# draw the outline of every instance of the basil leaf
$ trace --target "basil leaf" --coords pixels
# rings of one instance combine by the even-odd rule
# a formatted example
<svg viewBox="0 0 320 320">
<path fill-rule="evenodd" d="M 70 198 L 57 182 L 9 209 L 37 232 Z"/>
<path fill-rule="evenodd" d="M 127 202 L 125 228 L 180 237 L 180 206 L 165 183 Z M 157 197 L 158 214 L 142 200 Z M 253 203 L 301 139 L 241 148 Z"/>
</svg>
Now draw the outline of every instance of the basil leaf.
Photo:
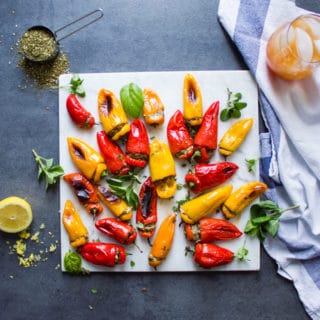
<svg viewBox="0 0 320 320">
<path fill-rule="evenodd" d="M 262 224 L 271 220 L 272 218 L 272 216 L 268 215 L 268 216 L 266 215 L 264 216 L 258 217 L 251 219 L 252 223 L 256 225 L 258 224 Z"/>
<path fill-rule="evenodd" d="M 276 235 L 279 228 L 279 220 L 277 219 L 271 219 L 264 227 L 267 232 L 273 237 L 275 237 L 275 235 Z"/>
<path fill-rule="evenodd" d="M 144 103 L 143 91 L 142 90 L 139 86 L 134 83 L 129 83 L 129 84 L 122 87 L 120 91 L 120 99 L 123 107 L 125 111 L 130 117 L 134 118 L 134 119 L 139 117 L 141 113 Z"/>
</svg>

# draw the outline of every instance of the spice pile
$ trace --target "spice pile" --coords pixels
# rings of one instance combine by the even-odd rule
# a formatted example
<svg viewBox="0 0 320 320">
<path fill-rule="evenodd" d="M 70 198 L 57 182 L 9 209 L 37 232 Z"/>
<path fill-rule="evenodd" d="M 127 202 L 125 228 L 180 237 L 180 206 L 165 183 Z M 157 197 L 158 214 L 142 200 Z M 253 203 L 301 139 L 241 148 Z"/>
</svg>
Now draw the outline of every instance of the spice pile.
<svg viewBox="0 0 320 320">
<path fill-rule="evenodd" d="M 18 62 L 18 66 L 22 68 L 26 73 L 27 77 L 34 82 L 35 87 L 45 89 L 58 89 L 58 80 L 60 75 L 64 74 L 69 72 L 69 61 L 67 55 L 64 53 L 59 53 L 57 57 L 53 60 L 45 63 L 39 63 L 33 62 L 24 58 L 23 58 Z"/>
</svg>

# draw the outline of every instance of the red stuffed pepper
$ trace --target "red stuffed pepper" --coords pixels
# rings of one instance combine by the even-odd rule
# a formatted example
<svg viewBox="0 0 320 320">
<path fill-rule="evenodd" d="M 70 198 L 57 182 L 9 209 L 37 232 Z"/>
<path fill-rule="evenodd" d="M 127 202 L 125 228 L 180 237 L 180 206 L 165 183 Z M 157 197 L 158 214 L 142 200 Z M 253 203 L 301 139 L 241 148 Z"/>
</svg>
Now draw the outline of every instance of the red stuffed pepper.
<svg viewBox="0 0 320 320">
<path fill-rule="evenodd" d="M 81 104 L 75 94 L 71 94 L 67 97 L 66 104 L 67 110 L 71 118 L 76 125 L 82 128 L 84 128 L 88 129 L 92 128 L 95 123 L 95 120 L 91 113 L 84 108 Z"/>
<path fill-rule="evenodd" d="M 130 168 L 126 161 L 126 157 L 121 148 L 113 141 L 108 138 L 107 134 L 103 131 L 99 131 L 97 134 L 97 142 L 108 169 L 108 172 L 112 175 L 120 175 L 118 176 L 124 175 L 128 173 Z"/>
<path fill-rule="evenodd" d="M 126 148 L 126 160 L 128 164 L 132 167 L 141 167 L 141 168 L 145 167 L 148 162 L 150 152 L 149 141 L 147 131 L 145 126 L 143 122 L 139 119 L 135 119 L 131 124 L 129 134 L 127 139 Z"/>
<path fill-rule="evenodd" d="M 201 125 L 194 138 L 194 143 L 195 149 L 200 153 L 199 157 L 195 157 L 196 161 L 201 163 L 208 162 L 211 156 L 213 151 L 217 148 L 218 124 L 219 108 L 219 101 L 212 103 L 205 113 Z"/>
<path fill-rule="evenodd" d="M 230 222 L 222 219 L 214 218 L 201 218 L 197 223 L 193 224 L 185 224 L 185 234 L 188 241 L 192 241 L 204 243 L 208 243 L 216 241 L 225 240 L 230 240 L 235 239 L 241 236 L 242 232 L 234 225 Z"/>
<path fill-rule="evenodd" d="M 124 249 L 122 246 L 115 244 L 99 242 L 89 242 L 85 244 L 80 248 L 80 253 L 83 258 L 89 262 L 96 265 L 100 265 L 108 267 L 113 267 L 116 265 L 124 264 L 126 260 L 126 254 Z"/>
<path fill-rule="evenodd" d="M 216 245 L 211 243 L 197 243 L 195 247 L 194 257 L 193 258 L 196 263 L 201 267 L 205 268 L 209 268 L 227 264 L 233 261 L 234 256 L 233 252 L 225 248 Z"/>
<path fill-rule="evenodd" d="M 143 237 L 148 238 L 152 237 L 155 231 L 157 220 L 157 197 L 156 186 L 152 181 L 150 176 L 143 184 L 140 190 L 139 197 L 139 204 L 137 208 L 136 217 L 136 226 L 140 235 Z"/>
<path fill-rule="evenodd" d="M 235 163 L 231 162 L 218 162 L 220 163 L 203 164 L 199 164 L 195 165 L 193 173 L 187 173 L 185 177 L 185 181 L 190 190 L 196 194 L 207 190 L 215 187 L 223 183 L 229 179 L 235 174 L 239 167 Z"/>
<path fill-rule="evenodd" d="M 96 216 L 100 214 L 103 210 L 103 208 L 99 201 L 98 196 L 94 187 L 88 179 L 82 174 L 77 172 L 78 173 L 72 173 L 64 175 L 63 179 L 69 184 L 77 197 L 79 201 L 85 208 L 87 212 L 91 214 Z"/>
<path fill-rule="evenodd" d="M 122 221 L 120 221 L 115 218 L 104 218 L 95 222 L 95 225 L 98 230 L 122 244 L 127 245 L 132 243 L 136 240 L 137 233 L 135 229 L 132 225 Z"/>
<path fill-rule="evenodd" d="M 187 159 L 191 157 L 194 151 L 193 142 L 185 122 L 182 112 L 178 109 L 172 116 L 168 122 L 167 131 L 167 137 L 171 153 L 175 156 L 180 159 Z"/>
</svg>

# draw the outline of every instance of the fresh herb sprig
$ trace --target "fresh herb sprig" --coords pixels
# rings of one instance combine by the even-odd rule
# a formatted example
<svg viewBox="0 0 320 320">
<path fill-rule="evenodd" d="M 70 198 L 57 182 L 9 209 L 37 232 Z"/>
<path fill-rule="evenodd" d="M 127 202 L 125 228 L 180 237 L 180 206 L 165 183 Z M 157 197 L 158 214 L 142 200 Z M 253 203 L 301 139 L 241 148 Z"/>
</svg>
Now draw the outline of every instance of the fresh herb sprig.
<svg viewBox="0 0 320 320">
<path fill-rule="evenodd" d="M 227 104 L 226 108 L 222 109 L 221 113 L 220 114 L 220 120 L 222 121 L 226 121 L 230 119 L 231 118 L 240 118 L 241 116 L 241 110 L 247 106 L 246 102 L 241 101 L 242 97 L 242 95 L 240 92 L 234 93 L 228 89 L 227 88 L 228 96 Z"/>
<path fill-rule="evenodd" d="M 71 79 L 70 82 L 70 91 L 71 93 L 79 96 L 80 97 L 85 97 L 86 93 L 84 87 L 83 88 L 83 83 L 84 79 L 81 79 L 78 74 L 74 74 Z"/>
<path fill-rule="evenodd" d="M 54 165 L 53 163 L 53 159 L 48 159 L 41 156 L 37 154 L 37 153 L 33 148 L 32 151 L 34 158 L 38 165 L 38 180 L 40 181 L 44 178 L 45 178 L 46 184 L 46 189 L 48 189 L 49 185 L 52 185 L 56 183 L 58 178 L 64 174 L 64 172 L 63 168 L 59 165 Z"/>
<path fill-rule="evenodd" d="M 245 247 L 246 241 L 244 241 L 243 245 L 237 250 L 234 256 L 240 261 L 251 261 L 248 258 L 249 250 Z"/>
<path fill-rule="evenodd" d="M 245 159 L 246 164 L 248 171 L 248 172 L 252 172 L 254 173 L 256 171 L 257 159 Z"/>
<path fill-rule="evenodd" d="M 111 190 L 111 191 L 124 200 L 135 210 L 136 210 L 139 203 L 139 198 L 137 193 L 135 189 L 136 184 L 141 184 L 141 181 L 140 181 L 138 176 L 132 173 L 128 173 L 128 174 L 118 177 L 112 177 L 107 179 L 107 181 Z"/>
<path fill-rule="evenodd" d="M 292 206 L 285 209 L 281 209 L 277 204 L 270 200 L 266 200 L 256 204 L 252 205 L 250 209 L 250 218 L 246 224 L 244 232 L 252 237 L 258 237 L 259 240 L 263 242 L 266 238 L 266 234 L 270 234 L 273 238 L 277 234 L 279 226 L 279 219 L 282 213 L 299 207 L 299 205 Z"/>
</svg>

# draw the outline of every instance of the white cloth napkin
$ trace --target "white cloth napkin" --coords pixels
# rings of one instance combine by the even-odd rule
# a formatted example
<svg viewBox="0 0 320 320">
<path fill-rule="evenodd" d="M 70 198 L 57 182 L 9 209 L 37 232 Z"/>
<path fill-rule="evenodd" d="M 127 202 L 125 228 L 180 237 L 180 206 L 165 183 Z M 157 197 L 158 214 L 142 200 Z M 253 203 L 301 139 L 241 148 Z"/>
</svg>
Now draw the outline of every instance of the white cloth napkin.
<svg viewBox="0 0 320 320">
<path fill-rule="evenodd" d="M 266 66 L 266 42 L 276 28 L 302 14 L 308 12 L 296 6 L 294 1 L 284 0 L 220 0 L 218 12 L 219 20 L 238 48 L 258 84 L 260 91 L 260 106 L 263 119 L 269 132 L 260 134 L 261 152 L 260 171 L 262 179 L 268 184 L 269 188 L 266 197 L 274 201 L 283 209 L 293 205 L 300 205 L 298 209 L 286 212 L 281 216 L 279 232 L 275 238 L 268 237 L 264 243 L 265 251 L 277 262 L 279 274 L 292 281 L 307 312 L 311 318 L 320 320 L 320 165 L 320 69 L 316 70 L 312 76 L 304 80 L 296 81 L 289 81 L 283 80 L 271 73 Z"/>
</svg>

